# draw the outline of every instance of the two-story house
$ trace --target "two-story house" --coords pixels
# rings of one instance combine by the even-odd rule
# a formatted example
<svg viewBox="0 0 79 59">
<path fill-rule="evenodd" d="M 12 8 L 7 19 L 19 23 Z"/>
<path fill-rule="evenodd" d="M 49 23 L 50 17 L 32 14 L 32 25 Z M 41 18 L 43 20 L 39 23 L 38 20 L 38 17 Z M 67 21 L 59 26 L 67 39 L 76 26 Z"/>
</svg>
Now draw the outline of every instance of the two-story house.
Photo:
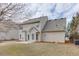
<svg viewBox="0 0 79 59">
<path fill-rule="evenodd" d="M 19 36 L 19 40 L 24 41 L 40 41 L 53 42 L 65 42 L 65 36 L 66 22 L 66 18 L 55 19 L 53 20 L 48 20 L 48 17 L 46 16 L 41 17 L 32 19 L 30 19 L 26 21 L 21 24 L 20 25 Z"/>
</svg>

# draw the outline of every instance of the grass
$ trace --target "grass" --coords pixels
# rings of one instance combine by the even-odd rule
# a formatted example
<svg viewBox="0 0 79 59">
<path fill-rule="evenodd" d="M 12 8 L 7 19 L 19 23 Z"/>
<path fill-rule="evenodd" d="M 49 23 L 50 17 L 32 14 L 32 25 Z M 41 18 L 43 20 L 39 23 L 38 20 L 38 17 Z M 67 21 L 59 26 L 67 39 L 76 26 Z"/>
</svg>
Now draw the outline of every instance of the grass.
<svg viewBox="0 0 79 59">
<path fill-rule="evenodd" d="M 0 55 L 5 55 L 18 56 L 68 56 L 66 55 L 70 56 L 73 55 L 71 56 L 78 55 L 79 55 L 79 47 L 72 44 L 61 44 L 47 43 L 35 43 L 27 44 L 15 43 L 17 44 L 12 44 L 8 45 L 0 46 Z"/>
</svg>

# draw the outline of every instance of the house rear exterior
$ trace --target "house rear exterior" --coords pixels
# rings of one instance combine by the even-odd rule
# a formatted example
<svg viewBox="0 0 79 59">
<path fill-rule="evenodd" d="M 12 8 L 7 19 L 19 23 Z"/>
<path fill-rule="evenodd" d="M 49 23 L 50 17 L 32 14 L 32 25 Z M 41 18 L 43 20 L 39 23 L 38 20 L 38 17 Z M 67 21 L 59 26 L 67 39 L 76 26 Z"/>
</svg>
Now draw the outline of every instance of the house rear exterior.
<svg viewBox="0 0 79 59">
<path fill-rule="evenodd" d="M 26 21 L 21 24 L 20 25 L 19 36 L 19 40 L 24 41 L 35 41 L 33 42 L 38 41 L 51 42 L 65 42 L 65 35 L 66 23 L 66 19 L 64 18 L 56 19 L 52 20 L 48 20 L 48 17 L 47 16 L 43 16 L 45 17 L 41 17 L 32 19 Z"/>
</svg>

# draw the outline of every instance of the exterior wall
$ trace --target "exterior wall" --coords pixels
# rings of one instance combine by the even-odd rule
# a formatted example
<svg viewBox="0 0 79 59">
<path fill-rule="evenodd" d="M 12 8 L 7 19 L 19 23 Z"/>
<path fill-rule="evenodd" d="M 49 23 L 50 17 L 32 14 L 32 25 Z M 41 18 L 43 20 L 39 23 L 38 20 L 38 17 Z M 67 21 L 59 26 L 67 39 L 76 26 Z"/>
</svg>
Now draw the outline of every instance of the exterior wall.
<svg viewBox="0 0 79 59">
<path fill-rule="evenodd" d="M 23 30 L 25 31 L 21 30 L 19 32 L 19 40 L 24 41 L 32 41 L 36 41 L 36 32 L 38 32 L 34 29 L 27 31 Z M 34 35 L 34 39 L 32 39 L 32 33 Z M 29 36 L 29 40 L 28 39 L 28 34 Z M 20 36 L 21 36 L 21 37 L 20 38 Z"/>
<path fill-rule="evenodd" d="M 0 40 L 5 40 L 6 38 L 6 34 L 8 33 L 4 32 L 0 32 Z"/>
<path fill-rule="evenodd" d="M 21 30 L 19 30 L 19 40 L 21 41 L 25 41 L 25 32 L 24 32 Z"/>
<path fill-rule="evenodd" d="M 46 32 L 42 34 L 43 41 L 52 42 L 65 42 L 65 32 Z"/>
<path fill-rule="evenodd" d="M 40 23 L 36 23 L 32 24 L 29 24 L 23 25 L 23 30 L 26 31 L 30 31 L 28 30 L 34 26 L 40 25 L 38 24 Z M 36 27 L 39 29 L 41 27 Z"/>
<path fill-rule="evenodd" d="M 30 33 L 29 31 L 34 25 L 40 32 L 40 23 L 35 23 L 33 24 L 29 24 L 23 25 L 23 30 L 21 31 L 26 31 L 27 32 L 27 36 L 25 36 L 27 41 L 31 41 L 36 41 L 36 32 L 38 32 L 34 29 L 33 28 Z M 32 34 L 34 34 L 34 40 L 32 40 Z M 29 40 L 28 39 L 28 34 L 29 36 Z M 35 26 L 39 25 L 38 26 L 38 27 Z M 22 35 L 23 37 L 23 34 Z"/>
<path fill-rule="evenodd" d="M 18 30 L 9 30 L 7 33 L 7 39 L 19 39 L 19 37 Z"/>
<path fill-rule="evenodd" d="M 27 35 L 31 36 L 29 37 L 30 41 L 35 41 L 33 40 L 32 39 L 32 35 L 31 37 L 32 33 L 33 33 L 35 37 L 34 39 L 36 40 L 36 30 L 31 30 L 33 31 L 29 32 L 29 29 L 33 27 L 34 26 L 35 26 L 39 25 L 39 27 L 36 28 L 40 31 L 40 24 L 40 23 L 37 23 L 33 24 L 29 24 L 23 25 L 23 31 L 26 31 L 27 33 Z M 26 39 L 28 42 L 28 37 L 26 35 Z M 40 40 L 40 34 L 39 36 L 39 42 Z"/>
<path fill-rule="evenodd" d="M 30 41 L 36 41 L 36 31 L 35 33 L 34 31 L 30 33 Z M 32 34 L 34 34 L 34 39 L 32 39 Z"/>
<path fill-rule="evenodd" d="M 45 26 L 48 19 L 47 17 L 42 17 L 37 19 L 41 22 L 38 23 L 28 24 L 23 25 L 23 31 L 25 31 L 29 32 L 30 31 L 28 30 L 34 26 L 37 28 L 41 35 L 41 33 L 41 32 L 44 27 Z M 41 36 L 40 34 L 39 37 L 39 41 L 41 41 Z M 36 32 L 33 33 L 36 34 Z M 30 35 L 32 34 L 30 33 L 29 33 Z M 38 28 L 37 26 L 38 24 Z M 35 34 L 35 36 L 36 36 L 36 35 Z M 30 37 L 30 39 L 31 39 L 31 38 Z"/>
<path fill-rule="evenodd" d="M 0 40 L 6 40 L 17 39 L 18 40 L 19 39 L 18 30 L 10 30 L 6 31 L 2 31 L 4 32 L 0 31 Z"/>
</svg>

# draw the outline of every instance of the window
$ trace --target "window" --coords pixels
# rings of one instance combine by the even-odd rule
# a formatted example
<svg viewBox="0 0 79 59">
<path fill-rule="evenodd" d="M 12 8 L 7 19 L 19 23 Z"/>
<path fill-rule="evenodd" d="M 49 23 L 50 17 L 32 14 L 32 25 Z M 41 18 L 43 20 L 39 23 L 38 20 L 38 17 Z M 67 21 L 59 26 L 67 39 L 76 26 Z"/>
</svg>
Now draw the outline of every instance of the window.
<svg viewBox="0 0 79 59">
<path fill-rule="evenodd" d="M 36 40 L 38 40 L 38 34 L 36 34 Z"/>
<path fill-rule="evenodd" d="M 34 40 L 34 34 L 32 34 L 32 40 Z"/>
<path fill-rule="evenodd" d="M 28 36 L 28 41 L 29 39 L 29 34 Z"/>
<path fill-rule="evenodd" d="M 21 33 L 20 35 L 20 40 L 21 38 Z"/>
</svg>

